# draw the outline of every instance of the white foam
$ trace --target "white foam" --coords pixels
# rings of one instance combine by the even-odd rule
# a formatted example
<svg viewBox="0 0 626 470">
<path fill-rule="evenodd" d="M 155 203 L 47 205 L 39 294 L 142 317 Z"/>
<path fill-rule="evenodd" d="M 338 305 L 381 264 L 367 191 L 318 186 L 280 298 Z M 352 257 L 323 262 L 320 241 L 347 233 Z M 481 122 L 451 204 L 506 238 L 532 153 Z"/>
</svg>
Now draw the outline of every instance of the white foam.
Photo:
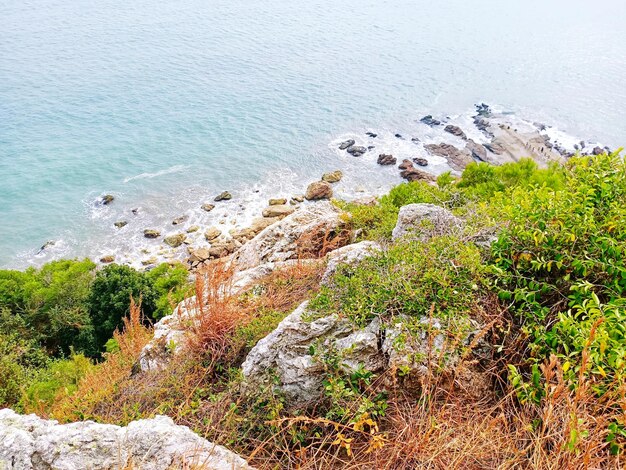
<svg viewBox="0 0 626 470">
<path fill-rule="evenodd" d="M 136 180 L 143 179 L 150 179 L 161 176 L 181 172 L 189 167 L 186 165 L 176 165 L 169 168 L 159 171 L 152 173 L 145 172 L 131 177 L 126 178 L 123 180 L 125 184 L 126 183 Z"/>
</svg>

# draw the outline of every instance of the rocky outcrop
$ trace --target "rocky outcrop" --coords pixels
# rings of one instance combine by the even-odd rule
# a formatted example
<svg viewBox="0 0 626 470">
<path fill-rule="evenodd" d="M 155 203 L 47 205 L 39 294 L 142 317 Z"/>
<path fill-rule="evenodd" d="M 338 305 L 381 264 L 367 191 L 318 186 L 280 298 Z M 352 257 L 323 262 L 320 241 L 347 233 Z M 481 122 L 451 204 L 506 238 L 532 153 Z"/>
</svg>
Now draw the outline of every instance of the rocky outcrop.
<svg viewBox="0 0 626 470">
<path fill-rule="evenodd" d="M 262 215 L 267 218 L 271 218 L 284 217 L 291 214 L 295 211 L 294 207 L 289 205 L 271 205 L 262 211 Z"/>
<path fill-rule="evenodd" d="M 427 115 L 420 119 L 420 123 L 421 122 L 431 127 L 433 127 L 441 125 L 441 121 L 434 119 L 432 115 Z"/>
<path fill-rule="evenodd" d="M 102 205 L 108 205 L 112 203 L 115 199 L 115 197 L 114 196 L 110 194 L 103 195 L 100 201 Z"/>
<path fill-rule="evenodd" d="M 467 138 L 465 133 L 460 127 L 450 124 L 444 128 L 444 131 L 449 133 L 464 140 Z"/>
<path fill-rule="evenodd" d="M 423 167 L 428 165 L 428 160 L 424 158 L 419 158 L 419 157 L 417 158 L 413 158 L 413 162 L 418 165 Z"/>
<path fill-rule="evenodd" d="M 463 225 L 463 221 L 455 216 L 448 210 L 442 207 L 432 204 L 411 204 L 402 207 L 399 212 L 397 222 L 392 234 L 393 240 L 409 235 L 413 236 L 419 239 L 424 240 L 433 236 L 453 233 L 462 229 Z"/>
<path fill-rule="evenodd" d="M 434 176 L 424 171 L 415 168 L 413 164 L 409 159 L 405 159 L 399 167 L 402 171 L 401 172 L 401 176 L 405 179 L 411 182 L 414 181 L 425 181 L 430 182 L 435 181 Z"/>
<path fill-rule="evenodd" d="M 339 149 L 341 150 L 345 150 L 349 148 L 354 145 L 355 145 L 355 140 L 351 139 L 344 141 L 339 144 Z"/>
<path fill-rule="evenodd" d="M 306 200 L 314 200 L 329 199 L 333 197 L 333 192 L 332 188 L 328 182 L 322 181 L 318 181 L 310 184 L 307 188 L 305 196 Z"/>
<path fill-rule="evenodd" d="M 302 207 L 297 211 L 278 222 L 266 228 L 253 239 L 238 250 L 234 257 L 234 261 L 240 270 L 250 269 L 265 263 L 289 260 L 298 257 L 301 239 L 308 238 L 314 239 L 341 228 L 344 223 L 341 218 L 341 211 L 328 202 L 324 201 Z"/>
<path fill-rule="evenodd" d="M 441 144 L 431 144 L 425 145 L 426 150 L 430 152 L 431 154 L 445 158 L 448 162 L 448 163 L 454 170 L 461 171 L 473 160 L 469 152 L 460 150 L 452 145 L 443 143 Z"/>
<path fill-rule="evenodd" d="M 363 146 L 359 146 L 353 145 L 346 150 L 349 154 L 355 157 L 359 157 L 363 155 L 367 152 L 367 148 Z"/>
<path fill-rule="evenodd" d="M 8 409 L 0 410 L 0 469 L 28 470 L 75 470 L 79 469 L 104 470 L 123 468 L 140 468 L 144 470 L 166 470 L 174 468 L 203 468 L 215 470 L 238 470 L 251 469 L 244 459 L 223 447 L 212 443 L 196 435 L 188 427 L 176 425 L 170 417 L 160 416 L 150 419 L 135 421 L 124 427 L 87 421 L 61 425 L 55 421 L 41 419 L 34 415 L 20 415 Z"/>
</svg>

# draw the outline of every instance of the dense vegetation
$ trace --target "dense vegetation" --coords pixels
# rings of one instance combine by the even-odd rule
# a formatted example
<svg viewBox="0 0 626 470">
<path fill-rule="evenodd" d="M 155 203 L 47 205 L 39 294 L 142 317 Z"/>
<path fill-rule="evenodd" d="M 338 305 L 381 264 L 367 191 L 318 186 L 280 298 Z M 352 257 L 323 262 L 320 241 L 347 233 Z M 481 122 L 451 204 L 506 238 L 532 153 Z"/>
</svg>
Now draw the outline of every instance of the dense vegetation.
<svg viewBox="0 0 626 470">
<path fill-rule="evenodd" d="M 0 273 L 0 388 L 0 402 L 16 403 L 63 421 L 88 418 L 118 424 L 163 412 L 213 441 L 229 446 L 263 468 L 620 468 L 626 447 L 626 260 L 626 164 L 618 154 L 571 158 L 565 165 L 541 169 L 531 160 L 495 167 L 482 163 L 469 165 L 459 180 L 444 173 L 435 185 L 419 182 L 402 184 L 371 206 L 337 202 L 349 214 L 348 225 L 361 239 L 379 241 L 385 249 L 357 264 L 340 267 L 328 286 L 318 286 L 323 265 L 306 263 L 276 272 L 242 295 L 209 296 L 202 319 L 192 332 L 191 350 L 158 373 L 131 374 L 139 350 L 151 336 L 136 310 L 128 320 L 130 295 L 143 297 L 144 314 L 156 319 L 166 311 L 165 292 L 181 293 L 183 274 L 166 267 L 144 274 L 116 266 L 97 271 L 87 262 L 60 262 L 36 271 Z M 325 370 L 324 393 L 311 407 L 291 408 L 275 388 L 249 390 L 241 386 L 240 365 L 248 350 L 300 302 L 311 298 L 311 316 L 337 314 L 361 328 L 375 319 L 390 329 L 403 325 L 394 345 L 401 349 L 411 336 L 427 338 L 430 346 L 442 337 L 441 345 L 413 354 L 435 356 L 419 380 L 411 380 L 409 368 L 399 367 L 378 375 L 364 369 L 345 373 L 338 352 L 313 346 L 309 353 Z M 400 207 L 413 203 L 434 203 L 448 208 L 464 222 L 445 234 L 420 227 L 420 236 L 390 240 Z M 208 283 L 216 292 L 229 283 L 232 272 L 219 264 L 196 282 L 200 293 Z M 120 329 L 97 365 L 76 353 L 97 356 L 115 329 Z"/>
<path fill-rule="evenodd" d="M 116 330 L 123 326 L 123 319 L 129 315 L 131 298 L 142 299 L 145 322 L 154 321 L 171 312 L 171 303 L 181 301 L 190 286 L 187 270 L 181 265 L 175 266 L 164 264 L 150 271 L 140 272 L 128 267 L 112 264 L 98 270 L 91 260 L 63 260 L 50 262 L 39 269 L 31 268 L 23 272 L 10 270 L 0 271 L 0 388 L 0 405 L 16 405 L 22 398 L 30 400 L 52 400 L 57 389 L 67 389 L 69 394 L 92 364 L 91 360 L 98 360 Z"/>
</svg>

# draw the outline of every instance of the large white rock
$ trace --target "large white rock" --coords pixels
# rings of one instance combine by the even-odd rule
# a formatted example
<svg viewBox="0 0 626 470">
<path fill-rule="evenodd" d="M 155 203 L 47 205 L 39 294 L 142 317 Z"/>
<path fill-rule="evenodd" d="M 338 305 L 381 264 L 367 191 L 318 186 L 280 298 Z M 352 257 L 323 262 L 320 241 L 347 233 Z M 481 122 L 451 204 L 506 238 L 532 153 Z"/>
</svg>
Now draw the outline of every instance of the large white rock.
<svg viewBox="0 0 626 470">
<path fill-rule="evenodd" d="M 259 266 L 268 262 L 280 262 L 298 257 L 298 241 L 305 235 L 309 234 L 313 236 L 334 230 L 343 225 L 341 217 L 342 212 L 329 202 L 321 201 L 302 206 L 299 210 L 276 223 L 266 228 L 252 240 L 246 244 L 235 253 L 233 258 L 239 270 L 245 270 Z"/>
<path fill-rule="evenodd" d="M 322 278 L 322 283 L 328 283 L 341 264 L 354 264 L 383 250 L 382 249 L 381 245 L 375 242 L 369 241 L 362 241 L 362 242 L 350 245 L 334 250 L 327 255 L 327 267 Z"/>
<path fill-rule="evenodd" d="M 280 323 L 274 331 L 258 342 L 248 355 L 241 368 L 248 387 L 255 388 L 273 383 L 274 379 L 278 378 L 281 390 L 292 404 L 304 404 L 319 399 L 322 391 L 325 367 L 314 355 L 315 351 L 333 350 L 342 357 L 343 368 L 348 373 L 361 365 L 370 370 L 378 370 L 383 366 L 378 349 L 379 324 L 358 331 L 349 320 L 333 315 L 311 321 L 306 321 L 308 302 L 304 302 Z"/>
<path fill-rule="evenodd" d="M 411 204 L 401 207 L 399 213 L 396 225 L 392 233 L 392 239 L 395 240 L 410 234 L 419 239 L 423 240 L 435 235 L 449 234 L 462 229 L 463 225 L 463 221 L 455 216 L 448 210 L 442 207 L 432 204 L 423 204 Z"/>
<path fill-rule="evenodd" d="M 131 467 L 143 470 L 163 470 L 175 468 L 201 468 L 209 470 L 238 470 L 251 469 L 244 459 L 223 447 L 214 444 L 196 435 L 188 427 L 176 425 L 169 417 L 162 416 L 133 422 L 126 427 L 96 423 L 89 421 L 61 425 L 56 421 L 42 419 L 34 415 L 20 415 L 9 409 L 2 409 L 0 413 L 0 470 L 77 470 L 81 469 L 105 470 Z"/>
</svg>

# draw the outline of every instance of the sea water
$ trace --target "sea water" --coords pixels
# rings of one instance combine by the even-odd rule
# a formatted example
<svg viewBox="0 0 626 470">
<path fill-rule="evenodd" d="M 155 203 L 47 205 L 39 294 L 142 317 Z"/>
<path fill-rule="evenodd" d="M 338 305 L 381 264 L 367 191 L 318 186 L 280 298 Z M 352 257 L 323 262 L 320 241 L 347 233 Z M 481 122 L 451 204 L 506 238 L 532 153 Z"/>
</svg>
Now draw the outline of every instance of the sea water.
<svg viewBox="0 0 626 470">
<path fill-rule="evenodd" d="M 567 134 L 617 147 L 626 143 L 626 27 L 626 3 L 622 0 L 411 0 L 306 0 L 180 0 L 174 1 L 0 0 L 0 267 L 22 267 L 60 257 L 116 255 L 118 261 L 133 262 L 162 252 L 160 242 L 143 238 L 144 228 L 157 228 L 165 234 L 182 231 L 170 221 L 185 214 L 188 218 L 182 229 L 191 225 L 229 227 L 240 225 L 259 213 L 268 197 L 298 195 L 325 171 L 341 168 L 347 176 L 335 187 L 339 196 L 352 197 L 362 193 L 382 191 L 400 182 L 397 170 L 376 166 L 377 153 L 416 156 L 409 137 L 444 139 L 416 121 L 428 113 L 471 126 L 470 114 L 474 103 L 484 101 L 525 119 L 544 122 Z M 350 136 L 377 149 L 359 160 L 337 151 L 337 143 Z M 235 196 L 208 214 L 198 207 L 226 189 Z M 102 194 L 113 194 L 116 200 L 106 207 L 96 203 Z M 434 162 L 434 173 L 446 170 L 445 162 Z M 127 220 L 128 226 L 118 230 L 112 223 Z M 379 134 L 372 140 L 363 135 L 367 130 Z M 56 244 L 39 252 L 48 240 Z"/>
</svg>

